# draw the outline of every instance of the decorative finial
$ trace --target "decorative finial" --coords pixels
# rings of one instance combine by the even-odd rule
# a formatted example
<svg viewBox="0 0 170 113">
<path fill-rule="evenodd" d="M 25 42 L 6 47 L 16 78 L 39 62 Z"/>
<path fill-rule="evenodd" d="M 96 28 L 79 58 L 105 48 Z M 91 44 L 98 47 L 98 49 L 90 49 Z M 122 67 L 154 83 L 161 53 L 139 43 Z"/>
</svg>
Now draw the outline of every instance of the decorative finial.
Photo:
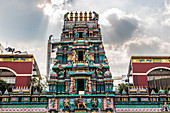
<svg viewBox="0 0 170 113">
<path fill-rule="evenodd" d="M 80 21 L 82 21 L 83 17 L 83 15 L 81 11 L 80 13 Z"/>
<path fill-rule="evenodd" d="M 78 14 L 76 10 L 75 17 L 75 21 L 78 21 Z"/>
<path fill-rule="evenodd" d="M 85 10 L 84 17 L 84 21 L 87 21 L 87 12 Z"/>
<path fill-rule="evenodd" d="M 91 22 L 92 18 L 92 14 L 90 10 L 89 15 L 89 19 Z"/>
<path fill-rule="evenodd" d="M 70 21 L 73 21 L 73 12 L 71 10 L 70 17 Z"/>
</svg>

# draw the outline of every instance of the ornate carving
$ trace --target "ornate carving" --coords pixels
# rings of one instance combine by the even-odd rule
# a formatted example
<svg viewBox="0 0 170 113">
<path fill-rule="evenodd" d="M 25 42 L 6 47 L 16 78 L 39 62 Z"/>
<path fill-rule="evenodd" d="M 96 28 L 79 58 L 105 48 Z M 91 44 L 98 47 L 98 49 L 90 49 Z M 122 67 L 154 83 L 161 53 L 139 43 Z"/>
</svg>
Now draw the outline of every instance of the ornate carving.
<svg viewBox="0 0 170 113">
<path fill-rule="evenodd" d="M 76 62 L 77 58 L 77 55 L 76 50 L 73 54 L 73 62 Z"/>
<path fill-rule="evenodd" d="M 70 89 L 69 93 L 72 93 L 74 89 L 75 85 L 75 83 L 73 79 L 71 79 L 70 85 Z"/>
<path fill-rule="evenodd" d="M 86 105 L 86 104 L 81 97 L 80 98 L 76 98 L 75 100 L 75 104 L 77 108 L 81 108 L 79 107 L 83 108 L 87 108 Z"/>
<path fill-rule="evenodd" d="M 98 104 L 98 100 L 94 98 L 95 99 L 91 99 L 91 104 L 93 108 L 97 108 Z"/>
<path fill-rule="evenodd" d="M 70 108 L 69 101 L 67 98 L 65 99 L 63 105 L 64 103 L 64 108 Z"/>
</svg>

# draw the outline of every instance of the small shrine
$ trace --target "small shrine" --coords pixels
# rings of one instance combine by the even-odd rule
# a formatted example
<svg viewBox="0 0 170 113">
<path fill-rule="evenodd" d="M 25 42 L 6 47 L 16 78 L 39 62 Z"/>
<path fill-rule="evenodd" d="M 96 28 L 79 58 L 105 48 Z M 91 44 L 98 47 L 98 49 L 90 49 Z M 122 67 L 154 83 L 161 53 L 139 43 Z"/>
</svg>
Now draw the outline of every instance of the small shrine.
<svg viewBox="0 0 170 113">
<path fill-rule="evenodd" d="M 49 84 L 49 91 L 47 96 L 49 101 L 48 106 L 50 112 L 62 111 L 73 112 L 87 112 L 89 111 L 94 112 L 98 112 L 98 110 L 103 111 L 109 112 L 113 111 L 113 96 L 114 98 L 113 89 L 113 81 L 111 73 L 109 69 L 109 66 L 107 58 L 105 54 L 104 47 L 102 43 L 102 38 L 100 26 L 98 22 L 100 16 L 95 12 L 91 13 L 91 12 L 87 13 L 89 14 L 80 12 L 80 13 L 75 12 L 73 15 L 73 12 L 64 14 L 64 23 L 58 48 L 58 50 L 56 53 L 56 58 L 54 62 L 53 71 L 50 75 Z"/>
</svg>

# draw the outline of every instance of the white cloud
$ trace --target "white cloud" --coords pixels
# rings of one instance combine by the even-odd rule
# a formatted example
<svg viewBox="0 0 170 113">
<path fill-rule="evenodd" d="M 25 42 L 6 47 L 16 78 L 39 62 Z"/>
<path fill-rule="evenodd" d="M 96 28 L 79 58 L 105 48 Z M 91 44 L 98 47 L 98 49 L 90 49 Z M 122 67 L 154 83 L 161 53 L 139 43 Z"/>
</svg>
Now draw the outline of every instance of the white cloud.
<svg viewBox="0 0 170 113">
<path fill-rule="evenodd" d="M 37 5 L 37 7 L 42 8 L 44 12 L 45 15 L 49 16 L 50 23 L 51 22 L 55 23 L 58 19 L 59 20 L 63 19 L 63 15 L 68 11 L 64 9 L 64 6 L 67 4 L 68 0 L 52 0 L 49 2 L 50 1 L 39 2 Z"/>
<path fill-rule="evenodd" d="M 111 66 L 111 71 L 113 76 L 118 76 L 125 74 L 127 74 L 128 68 L 130 61 L 130 57 L 136 55 L 149 55 L 154 56 L 154 55 L 158 56 L 165 55 L 169 55 L 170 51 L 168 48 L 170 48 L 170 43 L 163 40 L 157 37 L 149 37 L 145 36 L 143 37 L 139 37 L 135 39 L 130 39 L 132 40 L 127 41 L 122 45 L 119 46 L 119 48 L 115 49 L 113 45 L 112 47 L 108 44 L 103 45 L 105 46 L 106 55 L 109 61 L 109 65 Z"/>
</svg>

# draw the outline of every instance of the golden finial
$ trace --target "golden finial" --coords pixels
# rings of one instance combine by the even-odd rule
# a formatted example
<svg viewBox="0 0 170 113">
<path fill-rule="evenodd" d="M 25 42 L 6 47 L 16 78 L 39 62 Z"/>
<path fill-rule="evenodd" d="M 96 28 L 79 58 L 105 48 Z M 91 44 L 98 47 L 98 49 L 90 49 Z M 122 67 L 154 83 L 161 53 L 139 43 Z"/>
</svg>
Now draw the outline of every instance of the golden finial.
<svg viewBox="0 0 170 113">
<path fill-rule="evenodd" d="M 85 10 L 84 17 L 84 21 L 87 21 L 87 12 Z"/>
<path fill-rule="evenodd" d="M 81 11 L 80 13 L 80 21 L 82 21 L 83 17 L 83 15 Z"/>
<path fill-rule="evenodd" d="M 78 14 L 76 10 L 75 17 L 75 21 L 78 21 Z"/>
<path fill-rule="evenodd" d="M 89 20 L 92 20 L 92 14 L 90 10 L 89 15 Z"/>
<path fill-rule="evenodd" d="M 73 13 L 71 11 L 70 16 L 70 21 L 73 21 Z"/>
</svg>

